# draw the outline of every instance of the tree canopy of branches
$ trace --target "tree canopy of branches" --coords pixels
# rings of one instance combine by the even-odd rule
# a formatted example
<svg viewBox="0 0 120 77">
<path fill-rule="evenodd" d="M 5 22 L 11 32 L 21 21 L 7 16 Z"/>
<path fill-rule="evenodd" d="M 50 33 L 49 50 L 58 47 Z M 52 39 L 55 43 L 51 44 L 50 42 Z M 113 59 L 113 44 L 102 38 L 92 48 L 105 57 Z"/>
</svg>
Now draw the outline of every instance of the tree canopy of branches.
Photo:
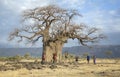
<svg viewBox="0 0 120 77">
<path fill-rule="evenodd" d="M 56 53 L 57 55 L 57 61 L 59 61 L 61 60 L 61 56 L 62 48 L 64 44 L 65 43 L 66 43 L 68 39 L 78 39 L 79 43 L 83 45 L 87 45 L 87 43 L 91 42 L 93 43 L 99 41 L 99 40 L 104 38 L 104 36 L 98 32 L 99 29 L 94 27 L 90 27 L 82 23 L 80 24 L 75 23 L 74 17 L 81 17 L 81 14 L 76 10 L 69 10 L 61 8 L 55 5 L 49 5 L 49 6 L 34 8 L 36 9 L 29 9 L 24 11 L 22 16 L 23 18 L 24 27 L 20 29 L 16 29 L 12 32 L 10 34 L 9 39 L 12 40 L 15 38 L 17 38 L 18 42 L 23 41 L 21 40 L 25 39 L 29 40 L 29 42 L 33 43 L 37 42 L 42 36 L 43 48 L 43 52 L 42 56 L 45 57 L 44 61 L 48 62 L 52 61 L 52 57 L 53 53 Z"/>
</svg>

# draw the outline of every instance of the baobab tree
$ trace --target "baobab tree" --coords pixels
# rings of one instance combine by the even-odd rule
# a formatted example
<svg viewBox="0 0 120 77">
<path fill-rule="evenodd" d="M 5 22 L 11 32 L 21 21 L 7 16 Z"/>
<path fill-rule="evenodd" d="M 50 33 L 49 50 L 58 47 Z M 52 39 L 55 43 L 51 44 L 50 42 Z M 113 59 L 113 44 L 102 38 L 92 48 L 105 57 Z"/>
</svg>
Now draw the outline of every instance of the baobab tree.
<svg viewBox="0 0 120 77">
<path fill-rule="evenodd" d="M 24 26 L 24 27 L 17 29 L 10 33 L 9 39 L 12 40 L 16 37 L 19 42 L 25 39 L 29 40 L 29 42 L 34 43 L 38 41 L 41 37 L 43 44 L 43 52 L 42 56 L 46 58 L 42 58 L 47 62 L 50 62 L 52 59 L 53 52 L 57 54 L 57 60 L 58 62 L 61 61 L 62 52 L 62 48 L 64 44 L 65 43 L 69 40 L 67 39 L 78 39 L 79 43 L 83 45 L 87 45 L 87 43 L 92 42 L 96 42 L 103 38 L 103 35 L 98 33 L 98 30 L 100 29 L 93 27 L 89 27 L 86 25 L 82 23 L 80 24 L 73 22 L 76 20 L 72 17 L 81 17 L 81 14 L 76 10 L 70 10 L 64 9 L 54 5 L 49 5 L 49 6 L 34 8 L 36 9 L 29 9 L 24 11 L 22 17 L 23 17 L 23 21 L 22 22 Z"/>
</svg>

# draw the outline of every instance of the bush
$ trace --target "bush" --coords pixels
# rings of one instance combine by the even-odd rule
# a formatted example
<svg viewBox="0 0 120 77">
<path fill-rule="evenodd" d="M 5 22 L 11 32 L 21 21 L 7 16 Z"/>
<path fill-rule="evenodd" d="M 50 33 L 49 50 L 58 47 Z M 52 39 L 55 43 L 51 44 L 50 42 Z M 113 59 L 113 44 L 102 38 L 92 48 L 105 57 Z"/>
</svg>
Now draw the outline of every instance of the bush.
<svg viewBox="0 0 120 77">
<path fill-rule="evenodd" d="M 7 57 L 4 59 L 7 61 L 20 61 L 23 57 L 19 55 L 15 55 L 17 56 Z"/>
<path fill-rule="evenodd" d="M 31 57 L 29 53 L 26 53 L 24 56 L 25 59 L 30 59 Z"/>
</svg>

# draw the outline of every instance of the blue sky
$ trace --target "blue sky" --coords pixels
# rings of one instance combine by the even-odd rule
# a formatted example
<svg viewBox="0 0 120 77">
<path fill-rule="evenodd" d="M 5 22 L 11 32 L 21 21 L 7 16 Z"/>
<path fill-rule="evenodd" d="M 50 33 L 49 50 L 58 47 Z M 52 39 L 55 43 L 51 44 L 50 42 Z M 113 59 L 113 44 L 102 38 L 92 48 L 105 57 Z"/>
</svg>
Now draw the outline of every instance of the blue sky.
<svg viewBox="0 0 120 77">
<path fill-rule="evenodd" d="M 14 28 L 20 27 L 20 22 L 22 11 L 26 9 L 34 8 L 40 6 L 38 7 L 46 6 L 52 4 L 58 5 L 59 6 L 63 8 L 72 9 L 77 9 L 83 16 L 82 18 L 76 19 L 76 22 L 83 22 L 90 26 L 95 26 L 102 29 L 101 33 L 102 32 L 108 36 L 108 38 L 97 44 L 116 44 L 120 44 L 120 0 L 0 0 L 0 37 L 0 47 L 27 47 L 31 46 L 29 45 L 26 46 L 23 42 L 19 44 L 17 42 L 13 41 L 11 42 L 7 41 L 9 34 Z M 67 46 L 71 46 L 78 45 L 77 41 L 75 40 L 76 41 L 69 40 L 67 44 L 64 45 Z M 35 46 L 36 47 L 42 46 L 42 42 L 39 41 Z"/>
</svg>

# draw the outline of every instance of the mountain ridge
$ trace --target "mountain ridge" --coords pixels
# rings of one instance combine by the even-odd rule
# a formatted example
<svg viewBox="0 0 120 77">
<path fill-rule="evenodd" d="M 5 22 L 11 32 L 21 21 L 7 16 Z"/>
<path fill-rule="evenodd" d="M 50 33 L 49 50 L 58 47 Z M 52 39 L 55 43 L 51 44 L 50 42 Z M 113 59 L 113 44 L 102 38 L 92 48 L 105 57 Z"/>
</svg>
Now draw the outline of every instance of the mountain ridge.
<svg viewBox="0 0 120 77">
<path fill-rule="evenodd" d="M 82 56 L 83 54 L 87 53 L 91 55 L 96 55 L 98 57 L 102 58 L 107 57 L 107 54 L 104 54 L 108 51 L 112 52 L 113 53 L 109 56 L 112 57 L 120 57 L 120 45 L 93 45 L 89 47 L 83 46 L 77 46 L 67 47 L 63 47 L 62 52 L 63 50 L 63 53 L 67 51 L 68 53 L 72 53 L 73 54 Z M 40 57 L 42 53 L 42 47 L 38 48 L 0 48 L 0 56 L 12 56 L 19 55 L 23 55 L 27 53 L 30 53 L 30 55 L 36 57 Z"/>
</svg>

